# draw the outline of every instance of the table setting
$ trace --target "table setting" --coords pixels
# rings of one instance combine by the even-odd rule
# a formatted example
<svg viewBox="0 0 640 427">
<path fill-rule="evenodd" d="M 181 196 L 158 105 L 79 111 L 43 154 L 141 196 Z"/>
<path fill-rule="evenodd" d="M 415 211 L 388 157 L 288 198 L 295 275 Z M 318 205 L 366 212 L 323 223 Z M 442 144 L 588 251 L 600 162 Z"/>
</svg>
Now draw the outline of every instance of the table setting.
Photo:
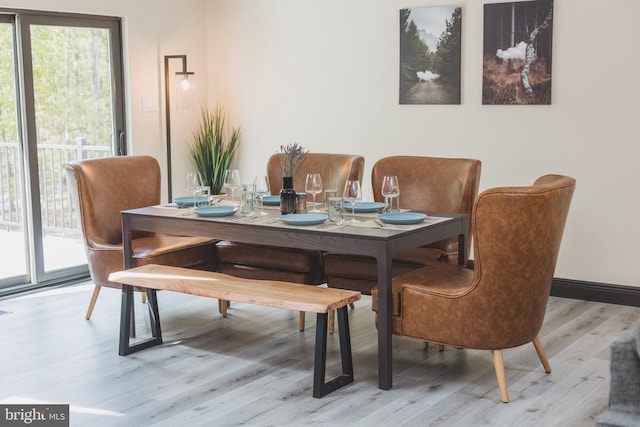
<svg viewBox="0 0 640 427">
<path fill-rule="evenodd" d="M 251 186 L 239 184 L 239 175 L 237 169 L 226 171 L 225 186 L 231 191 L 231 200 L 225 196 L 210 196 L 207 187 L 202 187 L 194 173 L 187 173 L 187 190 L 192 196 L 176 197 L 172 203 L 155 206 L 156 208 L 173 209 L 181 216 L 193 216 L 211 220 L 229 222 L 249 222 L 253 224 L 295 227 L 329 230 L 350 226 L 355 227 L 392 230 L 409 230 L 422 227 L 425 222 L 432 224 L 446 219 L 398 208 L 400 191 L 397 176 L 384 176 L 381 192 L 385 202 L 362 201 L 362 190 L 359 180 L 346 180 L 341 197 L 336 189 L 324 189 L 324 203 L 316 203 L 316 195 L 323 192 L 322 179 L 319 173 L 308 173 L 305 184 L 305 191 L 313 196 L 311 202 L 303 200 L 297 212 L 282 214 L 281 209 L 281 195 L 271 195 L 267 176 L 256 176 Z M 242 188 L 240 195 L 236 201 L 235 189 Z"/>
<path fill-rule="evenodd" d="M 426 223 L 433 224 L 447 219 L 402 209 L 398 212 L 386 212 L 384 202 L 346 202 L 341 198 L 328 199 L 327 204 L 319 206 L 316 212 L 286 214 L 282 215 L 279 211 L 279 196 L 264 196 L 262 201 L 264 206 L 258 202 L 259 208 L 253 207 L 253 211 L 242 212 L 242 206 L 238 206 L 233 202 L 224 198 L 211 198 L 208 204 L 199 204 L 194 209 L 192 196 L 182 198 L 176 198 L 173 203 L 154 206 L 154 208 L 165 209 L 178 216 L 192 216 L 210 220 L 228 222 L 244 222 L 269 226 L 279 226 L 298 227 L 324 230 L 328 231 L 345 227 L 351 227 L 396 230 L 409 230 L 422 227 Z M 334 203 L 333 211 L 328 207 L 329 201 Z M 198 196 L 197 201 L 201 202 L 203 196 Z"/>
</svg>

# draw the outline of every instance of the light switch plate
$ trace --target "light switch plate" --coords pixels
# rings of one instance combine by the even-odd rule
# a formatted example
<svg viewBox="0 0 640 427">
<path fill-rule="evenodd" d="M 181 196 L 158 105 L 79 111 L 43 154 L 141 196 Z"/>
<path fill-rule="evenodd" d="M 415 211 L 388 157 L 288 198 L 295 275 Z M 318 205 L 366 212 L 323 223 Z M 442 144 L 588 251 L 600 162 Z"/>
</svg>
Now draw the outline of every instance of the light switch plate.
<svg viewBox="0 0 640 427">
<path fill-rule="evenodd" d="M 156 97 L 150 96 L 143 96 L 142 99 L 142 111 L 145 112 L 154 112 L 158 111 L 158 101 Z"/>
</svg>

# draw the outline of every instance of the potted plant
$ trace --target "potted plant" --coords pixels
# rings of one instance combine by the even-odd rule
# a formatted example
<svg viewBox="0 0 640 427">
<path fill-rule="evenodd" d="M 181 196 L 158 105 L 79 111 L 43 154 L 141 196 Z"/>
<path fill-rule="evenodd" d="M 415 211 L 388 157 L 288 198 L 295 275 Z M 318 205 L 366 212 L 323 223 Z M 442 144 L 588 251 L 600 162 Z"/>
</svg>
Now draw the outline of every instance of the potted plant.
<svg viewBox="0 0 640 427">
<path fill-rule="evenodd" d="M 198 128 L 193 133 L 193 143 L 190 148 L 190 157 L 200 177 L 202 185 L 210 187 L 211 194 L 220 194 L 223 184 L 225 171 L 229 168 L 239 143 L 241 133 L 239 127 L 233 127 L 229 133 L 226 128 L 226 115 L 222 107 L 216 106 L 212 112 L 205 106 L 201 106 L 201 112 L 202 118 Z"/>
</svg>

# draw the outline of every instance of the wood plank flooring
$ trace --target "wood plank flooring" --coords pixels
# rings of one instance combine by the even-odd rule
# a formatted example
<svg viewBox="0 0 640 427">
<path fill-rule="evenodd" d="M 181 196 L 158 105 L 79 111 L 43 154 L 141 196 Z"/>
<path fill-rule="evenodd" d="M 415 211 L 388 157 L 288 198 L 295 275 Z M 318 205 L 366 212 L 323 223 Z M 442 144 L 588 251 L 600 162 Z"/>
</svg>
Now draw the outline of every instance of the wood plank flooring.
<svg viewBox="0 0 640 427">
<path fill-rule="evenodd" d="M 608 405 L 610 344 L 639 323 L 640 308 L 551 297 L 541 337 L 553 371 L 546 375 L 531 344 L 503 352 L 511 403 L 501 403 L 490 352 L 447 348 L 442 353 L 433 345 L 425 352 L 417 341 L 394 337 L 394 389 L 385 392 L 377 388 L 377 342 L 370 297 L 365 296 L 349 311 L 356 382 L 319 400 L 311 397 L 315 327 L 315 315 L 307 315 L 306 332 L 298 332 L 298 312 L 233 303 L 226 319 L 221 318 L 214 300 L 167 292 L 158 293 L 165 344 L 124 357 L 117 355 L 120 291 L 103 288 L 91 321 L 83 320 L 93 285 L 83 284 L 0 301 L 0 336 L 0 403 L 70 403 L 72 426 L 346 426 L 589 426 Z M 339 371 L 339 344 L 337 335 L 328 337 L 328 377 Z M 140 337 L 148 331 L 146 308 L 136 297 L 137 327 Z"/>
</svg>

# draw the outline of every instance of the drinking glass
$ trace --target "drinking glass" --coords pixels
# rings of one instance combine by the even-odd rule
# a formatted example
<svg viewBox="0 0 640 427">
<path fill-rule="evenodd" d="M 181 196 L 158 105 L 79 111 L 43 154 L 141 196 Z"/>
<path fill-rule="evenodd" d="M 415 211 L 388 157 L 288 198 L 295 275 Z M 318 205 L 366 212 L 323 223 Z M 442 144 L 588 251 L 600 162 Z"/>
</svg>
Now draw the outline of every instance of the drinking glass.
<svg viewBox="0 0 640 427">
<path fill-rule="evenodd" d="M 331 188 L 329 189 L 325 189 L 324 191 L 324 195 L 325 211 L 329 211 L 329 207 L 328 200 L 331 198 L 338 198 L 340 197 L 337 189 Z"/>
<path fill-rule="evenodd" d="M 186 191 L 192 194 L 193 198 L 194 207 L 195 209 L 197 201 L 196 196 L 200 191 L 200 179 L 198 173 L 194 172 L 188 172 L 186 180 Z"/>
<path fill-rule="evenodd" d="M 340 226 L 343 222 L 342 205 L 342 198 L 338 197 L 329 197 L 326 201 L 328 207 L 327 209 L 328 217 L 329 221 Z"/>
<path fill-rule="evenodd" d="M 254 204 L 254 197 L 255 197 L 254 193 L 246 188 L 246 186 L 243 186 L 243 190 L 240 197 L 240 213 L 248 217 L 255 215 Z"/>
<path fill-rule="evenodd" d="M 231 197 L 232 205 L 235 205 L 235 189 L 240 186 L 240 178 L 238 169 L 227 169 L 224 174 L 224 187 L 231 190 Z"/>
<path fill-rule="evenodd" d="M 313 198 L 313 209 L 309 212 L 320 212 L 316 206 L 316 194 L 322 193 L 322 182 L 321 177 L 319 173 L 310 173 L 306 175 L 305 188 L 305 192 L 312 194 Z"/>
<path fill-rule="evenodd" d="M 258 195 L 259 197 L 261 208 L 260 215 L 268 215 L 268 213 L 264 212 L 264 207 L 263 200 L 264 196 L 270 194 L 270 189 L 267 176 L 262 175 L 260 176 L 256 176 L 253 183 L 253 190 L 254 194 Z"/>
<path fill-rule="evenodd" d="M 352 216 L 351 223 L 360 222 L 355 219 L 355 202 L 362 199 L 362 195 L 360 183 L 358 180 L 347 180 L 344 187 L 343 196 L 343 200 L 346 202 L 351 203 L 352 209 Z"/>
<path fill-rule="evenodd" d="M 400 191 L 399 184 L 397 176 L 384 176 L 382 185 L 381 192 L 385 199 L 385 204 L 388 212 L 394 212 L 399 211 L 399 199 Z M 395 198 L 397 201 L 397 211 L 393 207 L 393 202 Z"/>
</svg>

